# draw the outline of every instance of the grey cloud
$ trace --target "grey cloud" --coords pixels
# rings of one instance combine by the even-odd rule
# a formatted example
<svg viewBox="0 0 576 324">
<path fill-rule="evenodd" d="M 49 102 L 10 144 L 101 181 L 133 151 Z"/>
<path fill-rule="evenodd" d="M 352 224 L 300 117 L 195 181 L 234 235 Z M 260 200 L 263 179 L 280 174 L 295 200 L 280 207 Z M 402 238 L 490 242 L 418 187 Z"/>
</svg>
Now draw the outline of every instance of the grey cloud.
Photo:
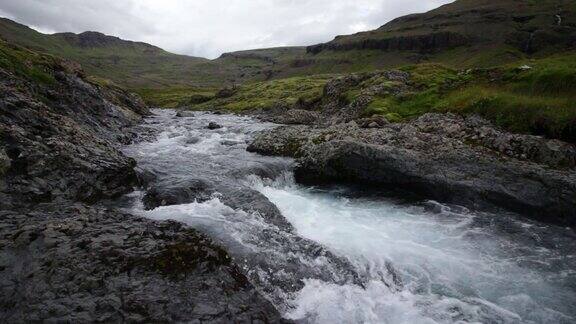
<svg viewBox="0 0 576 324">
<path fill-rule="evenodd" d="M 295 45 L 307 45 L 330 40 L 337 35 L 353 33 L 361 30 L 377 28 L 393 18 L 410 13 L 426 11 L 452 0 L 192 0 L 97 0 L 0 0 L 0 14 L 47 32 L 53 32 L 94 30 L 128 39 L 145 41 L 177 53 L 215 58 L 223 52 L 253 48 Z"/>
</svg>

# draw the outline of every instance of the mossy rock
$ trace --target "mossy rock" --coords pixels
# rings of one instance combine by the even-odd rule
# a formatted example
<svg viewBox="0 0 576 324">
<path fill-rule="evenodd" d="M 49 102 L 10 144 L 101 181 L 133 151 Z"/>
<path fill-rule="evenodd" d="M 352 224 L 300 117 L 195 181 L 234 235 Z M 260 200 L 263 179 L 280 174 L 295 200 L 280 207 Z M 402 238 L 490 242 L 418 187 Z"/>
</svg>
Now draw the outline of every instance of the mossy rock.
<svg viewBox="0 0 576 324">
<path fill-rule="evenodd" d="M 211 244 L 208 239 L 199 236 L 193 240 L 182 243 L 178 243 L 166 246 L 163 250 L 149 257 L 145 257 L 129 261 L 126 270 L 130 270 L 136 268 L 143 268 L 155 272 L 160 273 L 168 277 L 177 278 L 195 271 L 211 272 L 222 266 L 229 266 L 232 264 L 230 256 L 222 249 Z"/>
</svg>

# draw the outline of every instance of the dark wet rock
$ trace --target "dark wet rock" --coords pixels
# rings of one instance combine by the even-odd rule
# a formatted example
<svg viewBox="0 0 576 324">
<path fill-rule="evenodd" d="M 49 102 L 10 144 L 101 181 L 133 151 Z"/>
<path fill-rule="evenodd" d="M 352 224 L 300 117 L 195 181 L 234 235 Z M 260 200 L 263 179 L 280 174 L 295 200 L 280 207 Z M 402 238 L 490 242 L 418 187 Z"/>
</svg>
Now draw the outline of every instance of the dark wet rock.
<svg viewBox="0 0 576 324">
<path fill-rule="evenodd" d="M 227 140 L 223 140 L 225 141 L 221 141 L 220 144 L 226 146 L 234 146 L 243 144 L 245 143 L 241 141 Z"/>
<path fill-rule="evenodd" d="M 144 206 L 148 211 L 158 207 L 191 203 L 195 201 L 202 202 L 210 199 L 212 194 L 214 193 L 213 186 L 206 181 L 198 179 L 185 179 L 187 180 L 170 182 L 166 181 L 153 185 L 147 192 L 143 199 Z"/>
<path fill-rule="evenodd" d="M 308 183 L 332 181 L 349 181 L 407 190 L 435 200 L 480 208 L 501 207 L 535 217 L 543 221 L 572 226 L 576 226 L 576 171 L 565 166 L 573 166 L 574 150 L 569 144 L 530 136 L 509 134 L 496 129 L 485 122 L 471 117 L 469 123 L 483 123 L 484 127 L 471 127 L 469 131 L 495 135 L 489 135 L 470 141 L 463 135 L 466 121 L 450 115 L 427 115 L 411 123 L 405 124 L 391 124 L 382 128 L 362 129 L 355 123 L 341 124 L 325 128 L 297 127 L 286 126 L 264 133 L 249 146 L 250 151 L 268 155 L 280 155 L 297 157 L 296 177 L 298 181 Z M 521 152 L 540 152 L 544 150 L 549 153 L 521 156 Z M 497 144 L 500 140 L 506 149 L 500 150 Z"/>
<path fill-rule="evenodd" d="M 291 164 L 267 164 L 264 163 L 260 164 L 255 164 L 249 165 L 245 167 L 232 170 L 229 174 L 232 178 L 244 180 L 251 176 L 256 176 L 262 179 L 267 180 L 273 180 L 281 177 L 286 170 L 290 168 Z"/>
<path fill-rule="evenodd" d="M 118 149 L 119 145 L 130 142 L 132 138 L 126 130 L 140 121 L 143 115 L 149 114 L 147 107 L 136 97 L 116 88 L 107 88 L 89 83 L 76 73 L 67 73 L 67 68 L 56 65 L 45 67 L 56 81 L 49 84 L 34 83 L 0 68 L 0 132 L 2 136 L 1 148 L 6 152 L 10 163 L 4 174 L 5 185 L 4 192 L 16 204 L 44 202 L 55 200 L 79 200 L 91 203 L 104 198 L 116 197 L 131 190 L 138 180 L 134 171 L 135 161 L 123 155 Z"/>
<path fill-rule="evenodd" d="M 222 126 L 214 122 L 210 122 L 208 126 L 207 127 L 208 129 L 213 130 L 219 129 L 223 127 Z"/>
<path fill-rule="evenodd" d="M 259 213 L 266 222 L 274 225 L 284 231 L 289 232 L 293 232 L 293 227 L 284 217 L 278 208 L 264 196 L 264 195 L 257 191 L 245 186 L 228 185 L 218 188 L 218 192 L 221 193 L 220 201 L 233 209 L 239 209 L 248 212 L 254 212 Z"/>
<path fill-rule="evenodd" d="M 134 128 L 149 112 L 147 107 L 135 96 L 115 87 L 110 88 L 90 83 L 73 65 L 54 66 L 47 57 L 42 69 L 48 76 L 49 82 L 28 79 L 0 68 L 0 236 L 0 319 L 10 323 L 37 322 L 63 323 L 82 322 L 255 322 L 259 323 L 282 322 L 279 313 L 251 284 L 228 254 L 204 235 L 176 223 L 158 223 L 116 211 L 82 205 L 79 201 L 101 206 L 129 192 L 137 185 L 151 187 L 145 199 L 151 207 L 205 198 L 210 192 L 209 185 L 201 181 L 160 185 L 154 172 L 138 168 L 134 159 L 126 157 L 120 150 L 122 145 L 153 138 L 159 132 L 146 127 Z M 129 203 L 124 196 L 124 201 L 116 201 L 114 206 L 125 207 Z"/>
<path fill-rule="evenodd" d="M 0 148 L 0 177 L 4 175 L 9 168 L 11 163 L 10 164 L 10 159 L 8 155 L 6 153 L 4 149 L 5 148 Z"/>
<path fill-rule="evenodd" d="M 137 177 L 138 181 L 138 185 L 141 187 L 147 188 L 153 183 L 157 180 L 157 175 L 153 172 L 149 170 L 141 168 L 142 167 L 136 167 L 135 170 Z"/>
<path fill-rule="evenodd" d="M 176 113 L 177 118 L 178 117 L 185 118 L 190 118 L 195 117 L 195 113 L 191 111 L 189 111 L 181 110 Z"/>
<path fill-rule="evenodd" d="M 227 253 L 202 234 L 174 222 L 160 223 L 112 211 L 77 205 L 65 209 L 60 205 L 25 211 L 0 211 L 3 225 L 0 231 L 0 315 L 3 321 L 12 323 L 25 322 L 213 322 L 218 323 L 241 322 L 269 323 L 283 321 L 274 307 L 257 292 Z"/>
</svg>

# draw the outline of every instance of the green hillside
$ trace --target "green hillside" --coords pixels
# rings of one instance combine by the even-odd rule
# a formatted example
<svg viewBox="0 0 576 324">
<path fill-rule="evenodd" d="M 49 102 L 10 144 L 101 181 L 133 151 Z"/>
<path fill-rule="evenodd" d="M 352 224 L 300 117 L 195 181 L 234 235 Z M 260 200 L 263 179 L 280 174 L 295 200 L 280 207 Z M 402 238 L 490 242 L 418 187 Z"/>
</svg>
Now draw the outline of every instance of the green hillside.
<svg viewBox="0 0 576 324">
<path fill-rule="evenodd" d="M 94 32 L 78 34 L 65 33 L 46 35 L 7 19 L 0 18 L 0 37 L 12 43 L 79 62 L 88 74 L 100 79 L 108 79 L 121 86 L 136 90 L 151 104 L 173 107 L 193 102 L 202 96 L 213 94 L 220 88 L 248 83 L 307 76 L 366 72 L 423 63 L 439 63 L 454 69 L 484 68 L 531 59 L 544 58 L 555 53 L 573 50 L 576 45 L 576 2 L 572 0 L 459 0 L 426 13 L 410 15 L 398 18 L 375 30 L 337 37 L 332 42 L 306 47 L 289 47 L 249 50 L 223 54 L 220 58 L 214 60 L 173 54 L 146 43 L 128 41 Z"/>
<path fill-rule="evenodd" d="M 49 35 L 43 34 L 25 26 L 4 18 L 0 18 L 0 37 L 12 43 L 29 48 L 33 50 L 59 56 L 79 62 L 83 66 L 87 73 L 103 78 L 109 79 L 117 83 L 130 88 L 147 87 L 164 87 L 176 84 L 191 85 L 198 79 L 211 81 L 210 75 L 203 74 L 203 71 L 210 71 L 203 67 L 197 69 L 198 65 L 210 61 L 206 59 L 172 54 L 154 46 L 145 43 L 128 41 L 94 32 L 87 32 L 80 34 L 65 33 Z"/>
<path fill-rule="evenodd" d="M 307 52 L 321 57 L 332 56 L 340 56 L 347 52 L 377 51 L 379 53 L 363 59 L 365 64 L 375 67 L 388 67 L 396 65 L 398 61 L 417 63 L 424 62 L 437 62 L 456 67 L 485 67 L 504 62 L 509 62 L 531 56 L 541 56 L 575 46 L 576 36 L 576 3 L 572 0 L 460 0 L 423 14 L 414 14 L 398 18 L 378 29 L 346 36 L 338 36 L 333 41 L 308 47 Z"/>
</svg>

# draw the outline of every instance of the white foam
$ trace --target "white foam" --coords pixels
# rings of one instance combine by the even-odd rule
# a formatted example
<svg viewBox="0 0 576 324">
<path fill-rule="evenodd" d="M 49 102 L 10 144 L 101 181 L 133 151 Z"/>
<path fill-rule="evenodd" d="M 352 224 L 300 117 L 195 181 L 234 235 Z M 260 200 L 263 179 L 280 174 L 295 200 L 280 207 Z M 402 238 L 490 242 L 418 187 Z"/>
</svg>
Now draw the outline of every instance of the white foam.
<svg viewBox="0 0 576 324">
<path fill-rule="evenodd" d="M 517 323 L 545 316 L 550 311 L 539 302 L 558 293 L 537 272 L 520 267 L 501 250 L 510 242 L 490 238 L 492 234 L 480 228 L 470 227 L 475 215 L 452 213 L 447 208 L 442 215 L 426 214 L 422 208 L 407 207 L 384 201 L 338 198 L 332 193 L 314 192 L 297 186 L 288 180 L 265 182 L 252 178 L 252 185 L 275 203 L 302 236 L 321 243 L 352 261 L 360 272 L 373 279 L 365 289 L 357 286 L 342 286 L 310 280 L 294 301 L 296 308 L 288 314 L 293 319 L 312 318 L 314 322 L 323 323 L 349 322 L 354 323 L 382 323 L 483 322 Z M 521 310 L 508 296 L 529 291 L 541 300 L 531 305 L 532 314 L 514 313 Z M 389 263 L 399 272 L 402 282 L 397 291 L 389 288 L 380 280 Z M 478 237 L 483 239 L 468 239 Z"/>
<path fill-rule="evenodd" d="M 439 214 L 426 213 L 423 208 L 402 206 L 394 202 L 340 197 L 336 192 L 320 192 L 298 186 L 294 183 L 291 173 L 273 181 L 250 177 L 247 182 L 274 202 L 301 236 L 319 243 L 351 262 L 361 277 L 367 280 L 363 286 L 343 282 L 340 272 L 324 257 L 311 254 L 306 248 L 294 246 L 303 242 L 296 235 L 285 232 L 268 223 L 258 214 L 235 210 L 222 203 L 217 196 L 206 202 L 163 207 L 144 212 L 139 199 L 142 193 L 134 194 L 138 204 L 133 208 L 144 216 L 158 220 L 176 220 L 202 230 L 245 259 L 255 256 L 251 263 L 245 260 L 237 260 L 253 282 L 288 318 L 317 323 L 542 323 L 571 323 L 574 319 L 564 313 L 576 299 L 574 292 L 551 286 L 544 278 L 546 274 L 518 264 L 524 262 L 550 268 L 551 264 L 564 262 L 565 255 L 536 244 L 526 246 L 502 237 L 486 225 L 476 226 L 477 216 L 464 209 L 455 210 L 435 202 Z M 143 167 L 152 169 L 161 177 L 195 177 L 197 173 L 210 173 L 217 178 L 221 173 L 264 160 L 268 163 L 275 158 L 260 157 L 245 151 L 246 141 L 253 133 L 270 126 L 244 117 L 200 115 L 193 118 L 173 118 L 173 112 L 157 111 L 161 133 L 155 141 L 130 146 L 126 149 Z M 303 273 L 306 277 L 311 273 L 324 280 L 304 278 L 304 288 L 295 292 L 275 286 L 278 282 L 298 283 Z M 568 280 L 575 275 L 571 268 L 551 275 L 558 280 Z M 541 239 L 536 232 L 540 227 L 529 224 L 519 224 L 537 241 Z M 215 131 L 207 130 L 206 125 L 214 119 L 225 128 Z M 301 273 L 296 269 L 282 269 L 295 264 L 307 269 Z M 318 276 L 318 272 L 330 274 L 326 278 Z M 225 145 L 231 141 L 238 145 Z M 199 138 L 198 143 L 190 138 Z"/>
</svg>

